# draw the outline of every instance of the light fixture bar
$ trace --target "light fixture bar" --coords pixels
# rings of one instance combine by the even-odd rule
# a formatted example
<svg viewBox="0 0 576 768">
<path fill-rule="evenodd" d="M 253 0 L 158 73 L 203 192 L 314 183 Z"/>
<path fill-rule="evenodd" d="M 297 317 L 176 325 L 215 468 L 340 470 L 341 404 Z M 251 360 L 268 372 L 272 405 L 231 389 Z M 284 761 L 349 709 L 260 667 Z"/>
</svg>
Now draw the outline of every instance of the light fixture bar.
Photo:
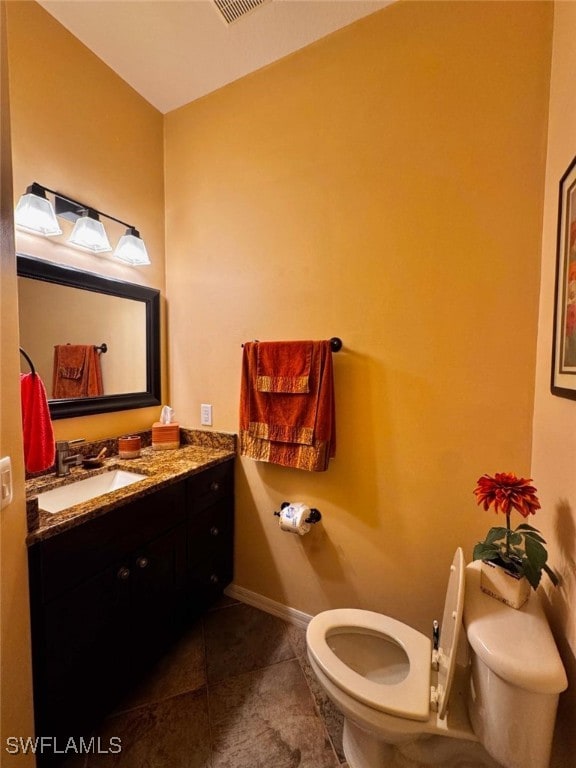
<svg viewBox="0 0 576 768">
<path fill-rule="evenodd" d="M 69 197 L 62 193 L 40 185 L 36 185 L 55 196 L 55 206 L 57 215 L 70 221 L 74 222 L 88 210 L 92 211 L 99 216 L 102 216 L 128 228 L 134 228 L 132 225 L 109 214 L 107 214 L 84 203 Z"/>
<path fill-rule="evenodd" d="M 82 204 L 73 201 L 58 194 L 55 194 L 55 209 L 56 215 L 69 221 L 75 223 L 79 217 L 83 215 L 88 208 Z"/>
</svg>

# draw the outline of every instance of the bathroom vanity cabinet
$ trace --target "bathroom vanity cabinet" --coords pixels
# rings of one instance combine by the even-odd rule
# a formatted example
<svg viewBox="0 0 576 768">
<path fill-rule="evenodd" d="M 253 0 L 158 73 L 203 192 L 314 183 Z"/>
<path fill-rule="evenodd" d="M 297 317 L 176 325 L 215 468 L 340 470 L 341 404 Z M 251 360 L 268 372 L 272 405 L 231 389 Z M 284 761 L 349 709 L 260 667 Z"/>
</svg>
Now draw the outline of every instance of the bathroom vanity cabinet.
<svg viewBox="0 0 576 768">
<path fill-rule="evenodd" d="M 233 461 L 226 461 L 147 495 L 31 546 L 29 550 L 36 734 L 65 738 L 88 734 L 101 715 L 105 714 L 188 624 L 218 596 L 233 577 L 234 492 Z M 41 765 L 57 764 L 57 760 L 44 755 Z"/>
</svg>

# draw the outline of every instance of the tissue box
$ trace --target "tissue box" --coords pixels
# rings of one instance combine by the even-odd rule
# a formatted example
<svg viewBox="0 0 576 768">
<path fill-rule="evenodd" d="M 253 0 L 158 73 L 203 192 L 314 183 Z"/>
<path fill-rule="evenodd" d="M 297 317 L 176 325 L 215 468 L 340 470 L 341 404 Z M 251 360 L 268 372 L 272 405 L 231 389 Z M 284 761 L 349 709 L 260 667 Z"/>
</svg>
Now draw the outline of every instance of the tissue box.
<svg viewBox="0 0 576 768">
<path fill-rule="evenodd" d="M 180 444 L 180 428 L 178 423 L 163 424 L 160 422 L 155 422 L 152 427 L 152 448 L 155 450 L 165 450 L 178 448 Z"/>
</svg>

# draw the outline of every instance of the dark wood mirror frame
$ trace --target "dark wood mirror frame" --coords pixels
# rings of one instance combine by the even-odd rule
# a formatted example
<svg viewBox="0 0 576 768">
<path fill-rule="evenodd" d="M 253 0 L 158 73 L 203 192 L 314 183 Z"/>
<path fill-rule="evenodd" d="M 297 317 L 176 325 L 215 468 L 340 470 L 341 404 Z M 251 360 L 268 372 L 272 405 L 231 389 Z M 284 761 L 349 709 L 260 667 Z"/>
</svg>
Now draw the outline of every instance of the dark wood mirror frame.
<svg viewBox="0 0 576 768">
<path fill-rule="evenodd" d="M 160 351 L 160 292 L 155 289 L 87 272 L 71 267 L 44 261 L 22 254 L 17 254 L 17 274 L 20 276 L 128 299 L 142 301 L 145 306 L 146 340 L 146 390 L 141 392 L 107 395 L 85 398 L 75 398 L 49 401 L 51 417 L 57 419 L 126 410 L 159 405 L 161 400 Z"/>
</svg>

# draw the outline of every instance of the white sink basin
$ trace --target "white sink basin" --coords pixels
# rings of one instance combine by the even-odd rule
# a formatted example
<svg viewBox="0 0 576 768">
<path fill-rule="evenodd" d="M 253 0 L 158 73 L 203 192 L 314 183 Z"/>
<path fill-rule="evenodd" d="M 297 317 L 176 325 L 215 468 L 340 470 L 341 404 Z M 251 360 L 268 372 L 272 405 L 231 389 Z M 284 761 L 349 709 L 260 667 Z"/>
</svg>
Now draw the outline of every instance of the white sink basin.
<svg viewBox="0 0 576 768">
<path fill-rule="evenodd" d="M 117 469 L 84 479 L 38 494 L 39 509 L 49 513 L 55 513 L 135 483 L 147 478 L 147 475 Z"/>
</svg>

